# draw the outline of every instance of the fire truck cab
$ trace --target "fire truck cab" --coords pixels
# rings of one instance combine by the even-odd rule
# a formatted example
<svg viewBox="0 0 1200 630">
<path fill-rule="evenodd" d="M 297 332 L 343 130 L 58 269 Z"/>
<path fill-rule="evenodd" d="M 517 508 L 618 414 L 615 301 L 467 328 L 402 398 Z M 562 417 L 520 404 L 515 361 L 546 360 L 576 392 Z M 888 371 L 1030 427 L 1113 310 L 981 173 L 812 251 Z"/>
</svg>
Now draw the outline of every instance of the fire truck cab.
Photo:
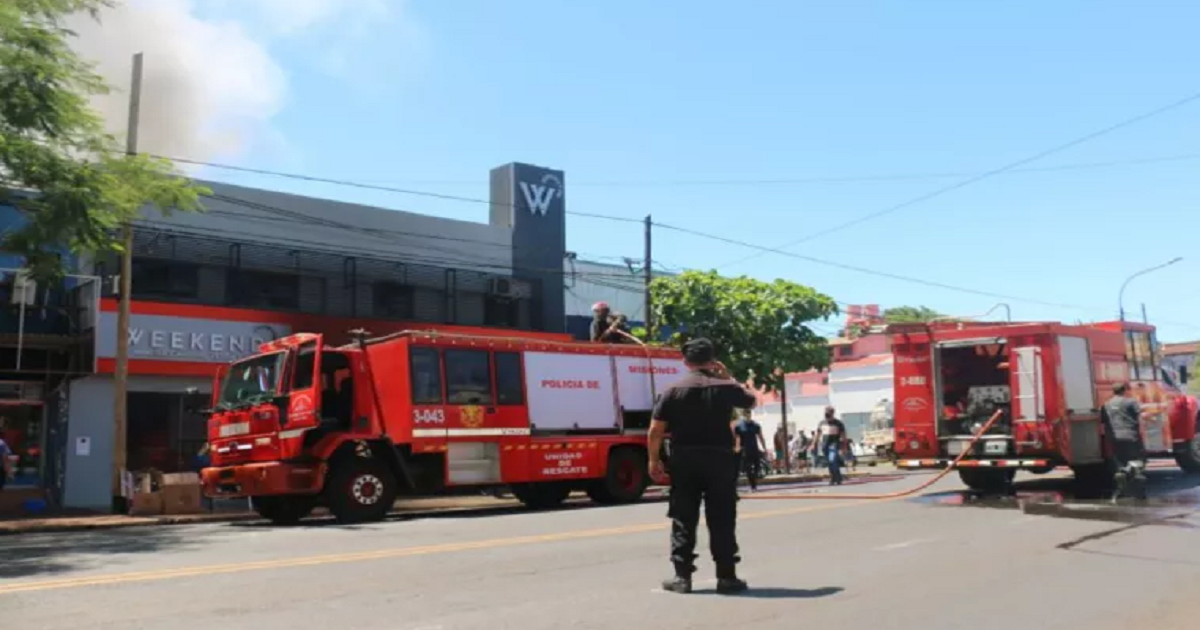
<svg viewBox="0 0 1200 630">
<path fill-rule="evenodd" d="M 998 490 L 1010 484 L 1018 469 L 1041 474 L 1066 465 L 1085 483 L 1105 484 L 1112 476 L 1110 452 L 1099 410 L 1115 384 L 1126 381 L 1143 408 L 1141 438 L 1150 457 L 1173 457 L 1186 472 L 1200 473 L 1200 437 L 1197 433 L 1197 404 L 1160 365 L 1154 327 L 1127 321 L 1092 324 L 939 322 L 941 323 L 891 325 L 895 371 L 895 451 L 901 468 L 944 468 L 960 455 L 988 419 L 999 409 L 1003 414 L 957 466 L 961 479 L 968 487 L 982 491 Z"/>
<path fill-rule="evenodd" d="M 406 331 L 341 347 L 327 347 L 319 334 L 297 334 L 262 345 L 258 354 L 233 363 L 217 377 L 208 427 L 212 466 L 201 472 L 206 494 L 211 497 L 251 497 L 258 513 L 277 523 L 294 523 L 322 505 L 343 523 L 379 520 L 390 511 L 397 496 L 475 491 L 488 487 L 506 487 L 527 506 L 544 507 L 562 503 L 573 490 L 582 490 L 600 504 L 639 500 L 648 484 L 646 441 L 654 395 L 686 372 L 678 351 L 626 345 L 590 344 L 554 340 Z"/>
</svg>

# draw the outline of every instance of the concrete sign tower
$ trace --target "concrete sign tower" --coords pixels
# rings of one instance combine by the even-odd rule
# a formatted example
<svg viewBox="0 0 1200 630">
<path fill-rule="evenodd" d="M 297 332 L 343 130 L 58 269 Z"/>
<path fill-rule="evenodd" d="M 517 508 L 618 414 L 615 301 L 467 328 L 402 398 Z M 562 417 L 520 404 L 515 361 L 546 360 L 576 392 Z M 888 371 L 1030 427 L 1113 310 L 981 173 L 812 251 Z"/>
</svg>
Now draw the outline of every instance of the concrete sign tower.
<svg viewBox="0 0 1200 630">
<path fill-rule="evenodd" d="M 514 276 L 535 281 L 540 287 L 540 309 L 533 315 L 537 326 L 549 332 L 565 332 L 564 275 L 562 271 L 566 252 L 565 233 L 565 198 L 564 175 L 562 171 L 520 163 L 512 163 L 490 170 L 490 221 L 491 225 L 509 227 L 512 231 L 512 263 Z"/>
</svg>

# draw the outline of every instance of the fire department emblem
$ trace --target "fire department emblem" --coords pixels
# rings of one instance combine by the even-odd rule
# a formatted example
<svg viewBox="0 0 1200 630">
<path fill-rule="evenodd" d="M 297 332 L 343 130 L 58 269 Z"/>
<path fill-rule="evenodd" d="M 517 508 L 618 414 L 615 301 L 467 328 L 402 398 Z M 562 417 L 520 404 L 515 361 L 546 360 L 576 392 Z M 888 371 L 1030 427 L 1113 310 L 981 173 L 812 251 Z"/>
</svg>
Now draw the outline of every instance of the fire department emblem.
<svg viewBox="0 0 1200 630">
<path fill-rule="evenodd" d="M 460 420 L 462 425 L 467 428 L 479 428 L 483 423 L 483 411 L 479 406 L 465 406 L 460 408 Z"/>
</svg>

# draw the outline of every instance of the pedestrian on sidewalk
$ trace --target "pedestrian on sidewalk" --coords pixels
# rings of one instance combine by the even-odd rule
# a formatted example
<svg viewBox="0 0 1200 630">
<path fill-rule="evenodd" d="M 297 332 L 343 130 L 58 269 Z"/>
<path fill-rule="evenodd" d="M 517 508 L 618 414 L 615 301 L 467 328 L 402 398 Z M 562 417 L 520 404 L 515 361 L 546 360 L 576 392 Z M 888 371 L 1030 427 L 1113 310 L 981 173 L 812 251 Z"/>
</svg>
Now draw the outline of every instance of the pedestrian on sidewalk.
<svg viewBox="0 0 1200 630">
<path fill-rule="evenodd" d="M 841 468 L 843 454 L 847 446 L 845 425 L 837 418 L 835 409 L 831 406 L 826 406 L 824 418 L 818 427 L 819 452 L 824 456 L 830 475 L 830 485 L 842 485 L 843 479 Z"/>
<path fill-rule="evenodd" d="M 796 461 L 797 470 L 800 474 L 804 472 L 808 469 L 807 451 L 809 446 L 807 433 L 803 430 L 799 430 L 793 442 L 791 449 Z"/>
<path fill-rule="evenodd" d="M 746 411 L 736 427 L 735 432 L 737 436 L 737 457 L 746 476 L 752 492 L 757 491 L 758 483 L 762 476 L 762 464 L 763 456 L 766 451 L 766 446 L 761 427 Z"/>
<path fill-rule="evenodd" d="M 0 437 L 0 491 L 3 491 L 7 483 L 9 476 L 9 469 L 11 465 L 12 451 L 2 437 Z"/>
<path fill-rule="evenodd" d="M 683 352 L 688 374 L 663 392 L 653 411 L 648 443 L 651 476 L 660 480 L 666 471 L 660 450 L 666 434 L 671 434 L 669 517 L 671 521 L 671 557 L 676 575 L 661 584 L 665 592 L 690 593 L 696 558 L 695 549 L 701 502 L 704 506 L 712 557 L 716 566 L 717 592 L 726 594 L 744 591 L 748 585 L 737 577 L 736 566 L 740 560 L 736 534 L 737 483 L 734 450 L 737 439 L 734 409 L 752 409 L 756 403 L 756 394 L 732 378 L 726 366 L 716 360 L 713 342 L 700 338 L 685 343 Z"/>
<path fill-rule="evenodd" d="M 786 471 L 788 459 L 787 458 L 787 438 L 786 429 L 782 421 L 777 427 L 773 439 L 775 452 L 774 467 L 776 474 L 782 474 Z"/>
</svg>

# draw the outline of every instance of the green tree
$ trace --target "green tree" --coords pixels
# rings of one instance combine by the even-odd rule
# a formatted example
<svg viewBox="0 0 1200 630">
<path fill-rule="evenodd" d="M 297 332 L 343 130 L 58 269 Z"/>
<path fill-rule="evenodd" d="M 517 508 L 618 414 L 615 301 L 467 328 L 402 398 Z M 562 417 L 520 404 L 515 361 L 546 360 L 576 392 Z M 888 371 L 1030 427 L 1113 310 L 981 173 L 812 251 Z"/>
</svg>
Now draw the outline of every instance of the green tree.
<svg viewBox="0 0 1200 630">
<path fill-rule="evenodd" d="M 676 276 L 658 278 L 650 285 L 654 324 L 674 330 L 668 343 L 678 346 L 694 337 L 708 337 L 717 347 L 718 355 L 736 378 L 743 381 L 753 380 L 756 385 L 775 392 L 783 385 L 783 379 L 774 372 L 779 367 L 787 374 L 825 367 L 831 362 L 827 341 L 804 324 L 819 319 L 826 319 L 838 313 L 837 306 L 833 299 L 808 287 L 782 280 L 765 282 L 746 277 L 726 278 L 714 272 L 688 271 Z M 647 339 L 648 331 L 641 329 L 635 332 Z"/>
<path fill-rule="evenodd" d="M 883 310 L 882 317 L 885 322 L 890 324 L 894 323 L 898 324 L 903 323 L 922 323 L 927 322 L 933 319 L 943 317 L 939 312 L 924 306 L 900 306 Z"/>
<path fill-rule="evenodd" d="M 84 12 L 99 20 L 99 11 L 112 5 L 113 0 L 1 0 L 0 5 L 0 202 L 17 208 L 27 220 L 22 227 L 5 235 L 2 246 L 6 251 L 23 256 L 34 277 L 50 279 L 64 272 L 60 252 L 93 253 L 122 250 L 118 227 L 140 217 L 141 210 L 148 206 L 162 212 L 200 210 L 199 196 L 209 192 L 181 177 L 170 162 L 142 155 L 127 155 L 118 140 L 105 132 L 102 119 L 91 109 L 89 98 L 109 92 L 103 79 L 69 47 L 74 34 L 63 25 L 67 17 Z"/>
</svg>

